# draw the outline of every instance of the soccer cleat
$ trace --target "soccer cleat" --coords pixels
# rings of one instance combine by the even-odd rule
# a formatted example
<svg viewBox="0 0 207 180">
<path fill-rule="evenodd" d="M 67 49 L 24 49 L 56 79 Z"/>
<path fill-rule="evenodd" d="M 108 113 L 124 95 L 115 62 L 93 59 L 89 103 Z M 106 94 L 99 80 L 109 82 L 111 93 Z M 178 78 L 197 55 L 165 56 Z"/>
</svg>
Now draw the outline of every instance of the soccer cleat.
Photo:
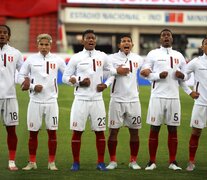
<svg viewBox="0 0 207 180">
<path fill-rule="evenodd" d="M 26 167 L 22 168 L 22 170 L 26 170 L 27 171 L 28 170 L 37 169 L 37 165 L 36 162 L 29 162 Z"/>
<path fill-rule="evenodd" d="M 97 169 L 101 171 L 107 171 L 107 169 L 105 165 L 106 164 L 102 162 L 97 164 Z"/>
<path fill-rule="evenodd" d="M 149 161 L 147 164 L 146 168 L 144 169 L 147 170 L 152 170 L 156 169 L 156 164 L 153 162 Z"/>
<path fill-rule="evenodd" d="M 130 167 L 128 168 L 132 168 L 134 170 L 138 170 L 142 168 L 135 162 L 137 161 L 133 161 L 131 162 L 130 162 L 128 166 Z"/>
<path fill-rule="evenodd" d="M 8 169 L 11 171 L 17 171 L 18 169 L 16 165 L 15 166 L 15 161 L 11 160 L 9 160 L 8 165 Z"/>
<path fill-rule="evenodd" d="M 171 163 L 169 166 L 169 169 L 176 170 L 181 170 L 183 169 L 179 167 L 176 161 L 174 161 L 172 162 Z"/>
<path fill-rule="evenodd" d="M 74 162 L 71 168 L 71 171 L 78 171 L 80 168 L 80 164 L 78 162 Z"/>
<path fill-rule="evenodd" d="M 105 168 L 107 169 L 112 170 L 116 168 L 117 168 L 117 162 L 113 161 L 111 161 L 107 167 Z"/>
<path fill-rule="evenodd" d="M 191 162 L 189 162 L 187 167 L 186 170 L 189 171 L 193 171 L 195 168 L 195 164 Z"/>
<path fill-rule="evenodd" d="M 49 162 L 48 165 L 48 169 L 54 171 L 58 170 L 58 169 L 55 164 L 55 162 Z"/>
</svg>

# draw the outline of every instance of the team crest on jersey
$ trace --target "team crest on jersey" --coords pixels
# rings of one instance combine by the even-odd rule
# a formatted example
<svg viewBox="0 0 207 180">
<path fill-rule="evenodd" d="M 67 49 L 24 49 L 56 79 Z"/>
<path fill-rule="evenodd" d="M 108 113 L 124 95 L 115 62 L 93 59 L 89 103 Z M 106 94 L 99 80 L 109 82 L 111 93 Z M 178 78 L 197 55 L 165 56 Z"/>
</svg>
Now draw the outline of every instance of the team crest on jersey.
<svg viewBox="0 0 207 180">
<path fill-rule="evenodd" d="M 73 127 L 77 127 L 77 122 L 73 122 Z"/>
<path fill-rule="evenodd" d="M 52 63 L 50 65 L 50 69 L 55 69 L 56 68 L 56 64 Z"/>
<path fill-rule="evenodd" d="M 198 120 L 194 120 L 194 124 L 198 125 L 199 123 L 199 121 Z"/>
<path fill-rule="evenodd" d="M 34 126 L 32 122 L 28 125 L 32 128 Z"/>
<path fill-rule="evenodd" d="M 96 65 L 98 66 L 102 66 L 102 62 L 100 61 L 96 61 Z"/>
<path fill-rule="evenodd" d="M 113 120 L 111 120 L 110 123 L 110 125 L 115 125 L 115 121 Z"/>
<path fill-rule="evenodd" d="M 9 62 L 13 62 L 14 58 L 13 56 L 8 56 L 8 60 Z"/>
</svg>

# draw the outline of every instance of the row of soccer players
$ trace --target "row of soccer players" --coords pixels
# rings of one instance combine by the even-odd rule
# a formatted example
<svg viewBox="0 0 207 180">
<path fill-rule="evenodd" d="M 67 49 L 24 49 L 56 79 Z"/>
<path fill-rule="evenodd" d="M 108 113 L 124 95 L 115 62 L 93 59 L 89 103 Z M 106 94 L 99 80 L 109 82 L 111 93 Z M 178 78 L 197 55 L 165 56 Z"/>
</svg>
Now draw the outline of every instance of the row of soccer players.
<svg viewBox="0 0 207 180">
<path fill-rule="evenodd" d="M 8 44 L 11 35 L 11 31 L 9 27 L 5 25 L 0 25 L 0 50 L 2 60 L 0 66 L 0 85 L 1 89 L 0 98 L 1 112 L 8 136 L 9 159 L 8 168 L 12 171 L 18 170 L 15 161 L 17 142 L 17 137 L 14 126 L 18 125 L 18 105 L 16 97 L 15 82 L 14 80 L 16 69 L 19 71 L 17 79 L 23 91 L 29 91 L 30 100 L 28 105 L 27 118 L 27 124 L 29 132 L 29 163 L 22 170 L 28 170 L 37 169 L 36 154 L 38 143 L 38 133 L 42 123 L 42 117 L 45 116 L 45 122 L 48 134 L 48 146 L 49 150 L 48 163 L 48 169 L 53 170 L 58 170 L 55 164 L 55 157 L 57 144 L 56 131 L 58 128 L 59 110 L 57 102 L 58 93 L 57 78 L 58 69 L 63 73 L 63 82 L 74 87 L 74 93 L 75 97 L 72 105 L 70 117 L 70 128 L 73 132 L 71 141 L 71 145 L 73 158 L 72 171 L 78 171 L 80 168 L 80 158 L 81 136 L 85 129 L 86 122 L 89 117 L 91 124 L 91 128 L 95 133 L 98 158 L 97 169 L 102 171 L 111 170 L 117 168 L 116 149 L 119 129 L 123 126 L 128 126 L 130 137 L 130 156 L 129 167 L 135 170 L 142 168 L 137 164 L 137 159 L 139 147 L 139 130 L 141 127 L 141 107 L 139 97 L 137 75 L 139 69 L 141 76 L 147 79 L 151 82 L 151 95 L 149 103 L 147 118 L 147 123 L 151 125 L 149 137 L 149 149 L 150 159 L 146 166 L 145 170 L 152 170 L 156 168 L 156 155 L 158 144 L 158 137 L 161 125 L 166 123 L 168 131 L 169 169 L 176 170 L 181 170 L 176 161 L 177 143 L 177 128 L 180 124 L 181 110 L 179 96 L 179 85 L 195 100 L 191 121 L 192 132 L 189 144 L 189 162 L 187 170 L 192 171 L 195 167 L 195 155 L 198 145 L 199 138 L 202 130 L 206 125 L 207 101 L 207 86 L 205 83 L 207 80 L 205 73 L 207 69 L 207 38 L 203 38 L 202 45 L 203 55 L 194 59 L 187 64 L 182 54 L 177 51 L 172 49 L 173 35 L 169 29 L 163 29 L 160 33 L 160 47 L 149 52 L 145 60 L 140 56 L 132 52 L 133 44 L 131 37 L 128 35 L 121 36 L 118 46 L 120 51 L 108 56 L 104 52 L 96 50 L 96 36 L 93 30 L 87 30 L 83 32 L 82 38 L 83 50 L 73 55 L 70 60 L 67 66 L 61 58 L 50 52 L 52 43 L 52 37 L 48 34 L 42 34 L 38 35 L 37 40 L 38 53 L 31 54 L 24 63 L 20 52 Z M 107 167 L 104 162 L 104 158 L 106 142 L 104 132 L 106 129 L 106 115 L 102 91 L 110 86 L 111 95 L 108 120 L 109 136 L 107 143 L 110 157 L 110 162 Z M 190 73 L 194 73 L 195 81 L 194 89 L 192 90 L 186 85 L 185 81 L 189 79 Z"/>
</svg>

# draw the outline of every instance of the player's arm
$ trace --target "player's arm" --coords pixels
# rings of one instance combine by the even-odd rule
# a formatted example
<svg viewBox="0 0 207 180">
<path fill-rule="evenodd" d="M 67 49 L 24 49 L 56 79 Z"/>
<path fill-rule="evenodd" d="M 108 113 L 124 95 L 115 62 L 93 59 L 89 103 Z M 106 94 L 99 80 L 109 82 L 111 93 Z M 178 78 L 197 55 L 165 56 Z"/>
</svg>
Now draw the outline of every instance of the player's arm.
<svg viewBox="0 0 207 180">
<path fill-rule="evenodd" d="M 142 77 L 150 81 L 156 81 L 161 79 L 165 79 L 168 75 L 168 72 L 166 71 L 164 71 L 160 73 L 151 72 L 153 71 L 149 68 L 145 68 L 147 69 L 142 69 L 140 72 L 141 77 Z"/>
<path fill-rule="evenodd" d="M 179 84 L 182 88 L 186 94 L 190 95 L 193 99 L 197 99 L 199 97 L 200 93 L 192 90 L 191 89 L 189 86 L 188 87 L 185 81 L 179 81 Z"/>
<path fill-rule="evenodd" d="M 44 86 L 38 84 L 34 86 L 34 92 L 39 93 L 42 91 L 43 87 Z"/>
<path fill-rule="evenodd" d="M 112 84 L 115 78 L 115 76 L 111 76 L 109 77 L 108 77 L 106 81 L 103 83 L 98 84 L 97 87 L 97 92 L 101 92 L 105 90 L 106 88 Z"/>
<path fill-rule="evenodd" d="M 90 82 L 91 83 L 89 78 L 85 78 L 82 80 L 80 80 L 80 77 L 75 75 L 77 63 L 76 56 L 75 57 L 71 57 L 71 58 L 67 65 L 65 69 L 62 77 L 62 81 L 66 84 L 73 86 L 88 87 L 90 86 Z"/>
<path fill-rule="evenodd" d="M 58 63 L 59 61 L 59 69 L 61 72 L 63 74 L 66 68 L 66 64 L 64 60 L 61 58 L 60 57 Z"/>
<path fill-rule="evenodd" d="M 122 65 L 121 65 L 116 68 L 113 66 L 112 62 L 116 60 L 111 56 L 107 56 L 107 54 L 104 58 L 104 70 L 106 71 L 110 71 L 110 75 L 116 75 L 127 76 L 125 75 L 129 74 L 129 68 L 125 67 Z"/>
<path fill-rule="evenodd" d="M 188 70 L 186 70 L 187 66 L 186 61 L 182 54 L 180 54 L 179 60 L 181 61 L 180 65 L 179 70 L 178 69 L 175 73 L 175 77 L 180 80 L 186 81 L 186 80 L 190 79 L 190 73 L 186 71 Z"/>
<path fill-rule="evenodd" d="M 26 91 L 30 89 L 30 78 L 29 77 L 25 77 L 25 79 L 21 85 L 21 87 L 22 91 Z"/>
<path fill-rule="evenodd" d="M 26 91 L 30 89 L 30 84 L 31 86 L 30 82 L 29 73 L 29 64 L 28 62 L 24 62 L 20 69 L 20 70 L 17 75 L 17 83 L 18 83 L 21 85 L 21 89 L 24 91 Z"/>
<path fill-rule="evenodd" d="M 63 71 L 62 81 L 63 83 L 73 86 L 79 86 L 79 77 L 78 77 L 75 75 L 76 67 L 75 59 L 72 57 L 65 68 L 64 73 Z"/>
<path fill-rule="evenodd" d="M 167 71 L 164 71 L 160 73 L 156 72 L 153 71 L 154 61 L 154 56 L 155 56 L 153 52 L 149 52 L 144 62 L 143 63 L 143 64 L 140 71 L 140 76 L 150 81 L 156 81 L 161 79 L 165 79 L 167 77 L 168 73 Z"/>
</svg>

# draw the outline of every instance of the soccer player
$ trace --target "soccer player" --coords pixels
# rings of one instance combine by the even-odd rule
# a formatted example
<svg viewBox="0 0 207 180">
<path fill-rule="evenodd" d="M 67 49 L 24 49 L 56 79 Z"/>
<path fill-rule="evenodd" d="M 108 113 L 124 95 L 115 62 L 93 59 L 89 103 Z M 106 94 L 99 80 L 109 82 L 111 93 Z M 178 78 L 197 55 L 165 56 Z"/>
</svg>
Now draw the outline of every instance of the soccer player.
<svg viewBox="0 0 207 180">
<path fill-rule="evenodd" d="M 108 148 L 110 156 L 110 163 L 106 168 L 111 170 L 117 168 L 116 150 L 117 144 L 117 138 L 119 130 L 122 126 L 126 126 L 129 130 L 130 138 L 130 160 L 129 167 L 135 170 L 142 168 L 136 163 L 139 147 L 139 138 L 138 131 L 141 127 L 141 105 L 140 105 L 138 89 L 137 73 L 143 63 L 142 57 L 136 54 L 131 52 L 131 50 L 133 47 L 133 43 L 131 37 L 128 35 L 123 35 L 120 37 L 120 41 L 118 45 L 120 51 L 109 56 L 109 58 L 115 68 L 119 66 L 124 66 L 129 68 L 131 70 L 127 76 L 123 76 L 115 75 L 111 86 L 111 98 L 109 108 L 109 118 L 108 125 L 109 129 Z M 109 78 L 107 81 L 111 80 Z"/>
<path fill-rule="evenodd" d="M 12 171 L 14 171 L 18 170 L 17 166 L 15 164 L 15 159 L 18 139 L 16 133 L 16 127 L 19 123 L 18 114 L 18 104 L 16 96 L 15 81 L 15 74 L 17 69 L 19 71 L 23 63 L 23 59 L 22 55 L 19 50 L 16 49 L 8 44 L 9 41 L 11 36 L 11 32 L 10 28 L 6 25 L 1 24 L 0 27 L 0 53 L 1 57 L 0 66 L 0 103 L 1 117 L 6 128 L 7 132 L 7 143 L 9 152 L 9 156 L 8 169 Z"/>
<path fill-rule="evenodd" d="M 195 157 L 199 142 L 199 140 L 202 130 L 206 127 L 207 121 L 207 78 L 206 74 L 207 70 L 207 37 L 205 37 L 202 42 L 202 44 L 201 48 L 203 52 L 203 55 L 195 58 L 188 63 L 186 69 L 186 73 L 193 73 L 194 75 L 194 90 L 199 94 L 199 98 L 195 98 L 194 105 L 192 111 L 191 120 L 190 125 L 192 128 L 191 136 L 189 142 L 189 162 L 186 170 L 189 171 L 193 171 L 195 168 Z"/>
<path fill-rule="evenodd" d="M 58 92 L 57 80 L 58 70 L 60 70 L 63 74 L 66 65 L 63 59 L 54 54 L 50 53 L 52 42 L 52 37 L 48 34 L 41 34 L 37 36 L 37 45 L 39 52 L 28 57 L 24 63 L 19 73 L 18 78 L 18 82 L 22 85 L 22 89 L 25 90 L 30 89 L 30 101 L 28 106 L 27 117 L 27 124 L 29 132 L 29 140 L 28 144 L 29 148 L 29 162 L 26 167 L 23 168 L 23 170 L 28 170 L 37 169 L 36 158 L 36 153 L 38 145 L 38 133 L 41 127 L 42 123 L 42 119 L 44 116 L 47 131 L 48 135 L 48 147 L 49 151 L 48 164 L 48 170 L 58 170 L 55 164 L 55 157 L 57 144 L 56 131 L 58 129 L 59 111 L 57 102 Z M 29 75 L 30 81 L 28 86 L 28 82 L 23 82 L 23 79 Z"/>
<path fill-rule="evenodd" d="M 149 52 L 143 65 L 143 71 L 141 71 L 141 75 L 147 78 L 152 81 L 151 90 L 151 95 L 149 103 L 147 118 L 147 123 L 151 125 L 149 137 L 149 150 L 150 160 L 146 166 L 145 170 L 154 170 L 156 167 L 156 154 L 158 146 L 158 137 L 161 125 L 166 123 L 168 131 L 168 139 L 169 161 L 169 169 L 176 170 L 181 170 L 176 161 L 176 157 L 178 141 L 177 136 L 177 127 L 180 126 L 180 122 L 181 112 L 179 94 L 179 86 L 183 81 L 188 79 L 188 76 L 184 72 L 186 64 L 185 60 L 182 54 L 177 51 L 172 49 L 173 38 L 172 33 L 169 29 L 163 29 L 160 34 L 160 39 L 161 47 L 153 50 Z M 187 93 L 190 94 L 191 92 Z M 148 72 L 151 71 L 151 73 Z"/>
<path fill-rule="evenodd" d="M 119 67 L 116 69 L 113 68 L 112 64 L 108 63 L 108 56 L 103 52 L 99 51 L 95 49 L 96 43 L 96 36 L 93 30 L 85 30 L 82 35 L 82 42 L 84 49 L 78 53 L 72 56 L 67 66 L 62 79 L 64 83 L 75 86 L 74 91 L 75 98 L 72 105 L 70 117 L 70 128 L 73 132 L 71 143 L 72 148 L 73 160 L 73 164 L 71 168 L 72 171 L 78 171 L 80 168 L 80 154 L 81 138 L 82 134 L 85 129 L 87 118 L 89 118 L 91 123 L 91 129 L 95 132 L 96 138 L 96 144 L 98 157 L 97 164 L 97 169 L 103 171 L 107 170 L 105 166 L 104 160 L 105 148 L 105 137 L 104 132 L 106 128 L 105 120 L 106 116 L 104 103 L 101 91 L 108 86 L 102 83 L 103 75 L 103 70 L 109 70 L 113 74 L 119 73 L 117 74 L 125 75 L 129 73 L 129 69 L 127 68 Z"/>
</svg>

